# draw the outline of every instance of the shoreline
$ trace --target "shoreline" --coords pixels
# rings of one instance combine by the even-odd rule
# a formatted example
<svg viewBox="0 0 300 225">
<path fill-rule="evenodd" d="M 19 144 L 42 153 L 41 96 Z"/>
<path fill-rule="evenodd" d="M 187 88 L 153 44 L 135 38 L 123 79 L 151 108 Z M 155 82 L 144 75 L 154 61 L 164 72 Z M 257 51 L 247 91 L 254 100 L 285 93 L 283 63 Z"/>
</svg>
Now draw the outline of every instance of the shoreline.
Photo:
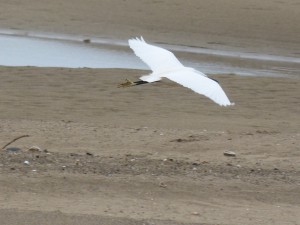
<svg viewBox="0 0 300 225">
<path fill-rule="evenodd" d="M 75 63 L 79 64 L 78 68 L 88 67 L 89 68 L 106 68 L 128 68 L 128 65 L 123 65 L 121 61 L 117 61 L 113 63 L 102 61 L 97 62 L 96 57 L 96 51 L 99 51 L 99 61 L 103 55 L 100 49 L 105 49 L 106 53 L 117 58 L 117 53 L 109 52 L 109 50 L 114 50 L 119 52 L 119 54 L 123 53 L 131 52 L 130 57 L 134 56 L 125 40 L 94 38 L 96 37 L 51 33 L 47 33 L 27 31 L 17 31 L 9 29 L 3 30 L 2 28 L 0 35 L 4 37 L 3 43 L 7 42 L 10 47 L 12 45 L 7 38 L 19 38 L 20 46 L 16 49 L 9 49 L 5 51 L 5 44 L 3 47 L 5 53 L 14 55 L 18 53 L 22 55 L 26 58 L 27 49 L 26 45 L 33 45 L 36 39 L 36 45 L 40 47 L 38 49 L 32 48 L 29 54 L 38 55 L 45 60 L 36 62 L 32 61 L 27 62 L 20 58 L 16 55 L 17 62 L 15 66 L 30 66 L 53 67 L 63 67 L 64 64 L 56 60 L 59 51 L 54 52 L 50 51 L 50 54 L 42 56 L 40 49 L 46 52 L 49 46 L 60 48 L 65 47 L 65 51 L 61 58 L 68 62 L 65 67 L 77 68 Z M 160 44 L 153 43 L 173 52 L 190 67 L 194 67 L 199 70 L 207 74 L 232 74 L 244 76 L 254 76 L 299 78 L 300 58 L 266 54 L 262 54 L 257 52 L 238 52 L 231 50 L 226 50 L 202 48 L 179 45 L 174 45 L 159 43 Z M 130 62 L 133 69 L 146 69 L 148 68 L 138 61 L 136 62 L 132 59 L 127 62 Z M 63 58 L 68 56 L 68 49 L 74 52 L 78 51 L 79 55 L 74 58 L 74 63 L 67 58 Z M 13 62 L 3 60 L 3 66 L 13 66 Z M 81 49 L 85 50 L 86 57 L 80 59 L 80 55 Z M 110 67 L 107 65 L 116 65 Z M 49 41 L 47 42 L 41 42 L 39 41 Z M 76 51 L 76 45 L 78 48 Z"/>
<path fill-rule="evenodd" d="M 257 60 L 278 62 L 293 63 L 300 63 L 300 57 L 283 56 L 274 54 L 262 54 L 258 52 L 249 51 L 241 52 L 236 51 L 232 50 L 224 50 L 212 48 L 206 48 L 194 46 L 186 45 L 175 45 L 168 43 L 159 42 L 158 44 L 167 47 L 172 51 L 180 52 L 185 53 L 189 53 L 209 55 L 213 55 L 233 58 L 250 59 Z M 124 47 L 128 47 L 127 40 L 118 39 L 110 38 L 101 38 L 94 36 L 79 34 L 75 35 L 59 33 L 43 32 L 37 31 L 21 30 L 5 29 L 1 28 L 0 31 L 0 35 L 4 35 L 20 37 L 33 38 L 58 41 L 72 41 L 81 43 L 87 41 L 88 39 L 88 43 L 95 44 Z"/>
</svg>

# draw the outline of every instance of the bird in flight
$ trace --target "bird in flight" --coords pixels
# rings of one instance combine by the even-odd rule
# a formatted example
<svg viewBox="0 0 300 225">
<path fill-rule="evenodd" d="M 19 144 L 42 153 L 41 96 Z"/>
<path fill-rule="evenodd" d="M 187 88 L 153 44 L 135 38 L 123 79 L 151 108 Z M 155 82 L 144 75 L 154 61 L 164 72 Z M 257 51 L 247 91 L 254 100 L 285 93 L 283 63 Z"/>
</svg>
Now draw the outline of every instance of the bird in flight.
<svg viewBox="0 0 300 225">
<path fill-rule="evenodd" d="M 141 76 L 138 81 L 133 82 L 126 78 L 126 82 L 119 85 L 119 87 L 126 87 L 150 83 L 154 82 L 159 81 L 163 78 L 166 78 L 194 91 L 199 94 L 203 95 L 207 97 L 216 103 L 222 106 L 227 106 L 234 105 L 234 103 L 231 103 L 223 90 L 217 81 L 208 77 L 203 73 L 192 68 L 183 66 L 173 53 L 165 49 L 146 43 L 142 37 L 141 38 L 129 39 L 129 46 L 140 59 L 149 66 L 152 71 L 150 75 Z"/>
</svg>

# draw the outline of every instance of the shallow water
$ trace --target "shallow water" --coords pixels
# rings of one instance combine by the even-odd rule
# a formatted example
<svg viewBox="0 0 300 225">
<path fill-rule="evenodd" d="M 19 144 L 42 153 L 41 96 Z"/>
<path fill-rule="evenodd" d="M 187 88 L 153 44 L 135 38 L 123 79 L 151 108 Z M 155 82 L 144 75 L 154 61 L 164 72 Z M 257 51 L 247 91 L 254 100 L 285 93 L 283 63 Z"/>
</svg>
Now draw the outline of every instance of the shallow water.
<svg viewBox="0 0 300 225">
<path fill-rule="evenodd" d="M 129 54 L 125 52 L 110 49 L 94 47 L 90 45 L 82 43 L 69 41 L 70 42 L 37 38 L 20 37 L 5 35 L 7 36 L 0 35 L 0 46 L 1 52 L 0 59 L 0 64 L 7 66 L 26 66 L 49 67 L 62 67 L 77 68 L 81 67 L 96 68 L 145 68 L 143 64 L 137 60 L 133 54 Z"/>
<path fill-rule="evenodd" d="M 91 39 L 92 43 L 83 43 L 84 37 L 79 36 L 61 35 L 57 35 L 42 33 L 19 33 L 8 30 L 0 30 L 0 47 L 1 51 L 0 58 L 0 65 L 7 66 L 27 66 L 50 67 L 59 67 L 78 68 L 82 67 L 95 68 L 120 68 L 143 69 L 149 69 L 127 46 L 127 42 L 123 41 L 95 38 Z M 299 76 L 300 58 L 258 54 L 256 53 L 247 53 L 224 51 L 215 50 L 184 46 L 164 45 L 162 46 L 174 51 L 184 53 L 191 53 L 198 56 L 197 61 L 193 58 L 186 55 L 178 58 L 184 65 L 193 67 L 207 74 L 233 74 L 259 76 Z M 120 48 L 116 48 L 116 46 L 125 46 Z M 238 59 L 238 63 L 234 62 Z"/>
</svg>

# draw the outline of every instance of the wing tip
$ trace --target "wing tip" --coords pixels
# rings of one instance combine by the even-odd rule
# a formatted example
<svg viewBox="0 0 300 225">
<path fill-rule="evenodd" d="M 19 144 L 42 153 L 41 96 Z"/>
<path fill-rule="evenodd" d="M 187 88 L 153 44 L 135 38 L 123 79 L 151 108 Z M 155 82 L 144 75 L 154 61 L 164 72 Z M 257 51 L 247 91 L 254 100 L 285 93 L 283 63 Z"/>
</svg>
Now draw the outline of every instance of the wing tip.
<svg viewBox="0 0 300 225">
<path fill-rule="evenodd" d="M 226 107 L 234 106 L 236 104 L 234 102 L 230 102 L 228 103 L 222 103 L 219 105 Z"/>
<path fill-rule="evenodd" d="M 140 36 L 140 38 L 138 37 L 133 37 L 128 40 L 129 43 L 132 42 L 130 43 L 135 42 L 141 42 L 146 43 L 146 42 L 143 37 L 144 36 Z"/>
</svg>

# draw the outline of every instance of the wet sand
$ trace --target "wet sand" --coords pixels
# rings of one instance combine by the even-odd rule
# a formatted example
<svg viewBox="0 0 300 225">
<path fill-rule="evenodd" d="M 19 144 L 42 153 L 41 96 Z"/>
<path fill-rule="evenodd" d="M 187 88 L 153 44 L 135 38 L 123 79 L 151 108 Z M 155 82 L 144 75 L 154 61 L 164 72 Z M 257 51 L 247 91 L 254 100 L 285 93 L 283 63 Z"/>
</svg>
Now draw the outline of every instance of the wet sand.
<svg viewBox="0 0 300 225">
<path fill-rule="evenodd" d="M 300 80 L 293 78 L 244 77 L 233 75 L 214 75 L 236 106 L 226 108 L 220 107 L 207 99 L 166 80 L 154 84 L 123 89 L 116 86 L 126 78 L 135 79 L 149 71 L 110 69 L 81 69 L 14 67 L 0 67 L 1 147 L 18 136 L 30 135 L 7 146 L 21 149 L 17 151 L 0 150 L 0 224 L 82 224 L 299 224 L 300 187 L 299 122 Z M 3 2 L 3 7 L 15 17 L 7 17 L 1 13 L 0 27 L 95 35 L 117 38 L 125 38 L 141 33 L 156 41 L 212 47 L 253 49 L 269 42 L 263 50 L 295 56 L 297 49 L 291 47 L 298 43 L 299 34 L 293 21 L 297 8 L 294 1 L 240 3 L 234 0 L 222 6 L 203 1 L 206 11 L 195 1 L 187 1 L 185 7 L 177 0 L 171 8 L 173 13 L 166 13 L 170 4 L 163 1 L 104 1 L 100 4 L 95 1 L 75 1 L 57 1 L 42 3 L 35 1 Z M 237 157 L 225 157 L 223 151 L 235 151 Z M 182 27 L 172 21 L 180 14 L 182 18 Z M 40 146 L 41 151 L 29 151 L 30 146 Z M 216 27 L 222 27 L 225 31 L 218 33 Z M 221 38 L 229 41 L 219 45 Z M 155 11 L 159 7 L 161 18 Z M 283 30 L 275 35 L 276 29 Z"/>
</svg>

